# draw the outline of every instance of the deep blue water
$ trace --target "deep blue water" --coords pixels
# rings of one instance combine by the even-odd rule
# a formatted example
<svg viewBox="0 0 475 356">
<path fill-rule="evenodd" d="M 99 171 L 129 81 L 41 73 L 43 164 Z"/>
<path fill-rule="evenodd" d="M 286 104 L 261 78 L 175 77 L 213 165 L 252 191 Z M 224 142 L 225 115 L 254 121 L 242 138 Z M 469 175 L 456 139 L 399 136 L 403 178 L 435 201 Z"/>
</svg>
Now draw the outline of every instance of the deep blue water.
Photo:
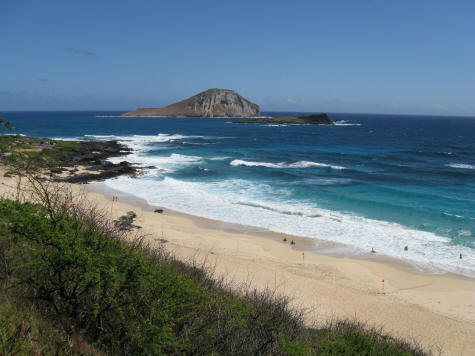
<svg viewBox="0 0 475 356">
<path fill-rule="evenodd" d="M 14 124 L 18 133 L 39 137 L 89 139 L 119 139 L 137 150 L 134 154 L 125 159 L 157 167 L 139 179 L 141 184 L 124 177 L 106 182 L 112 187 L 138 195 L 153 203 L 181 211 L 217 219 L 262 227 L 277 231 L 341 242 L 365 251 L 373 247 L 387 254 L 444 269 L 471 275 L 475 273 L 475 118 L 354 114 L 330 114 L 331 118 L 345 121 L 337 126 L 287 126 L 232 124 L 230 119 L 170 118 L 122 118 L 98 116 L 119 114 L 114 112 L 4 112 L 0 116 Z M 411 246 L 407 254 L 402 251 L 405 245 Z M 274 116 L 280 113 L 262 113 Z M 463 252 L 463 261 L 457 258 Z"/>
</svg>

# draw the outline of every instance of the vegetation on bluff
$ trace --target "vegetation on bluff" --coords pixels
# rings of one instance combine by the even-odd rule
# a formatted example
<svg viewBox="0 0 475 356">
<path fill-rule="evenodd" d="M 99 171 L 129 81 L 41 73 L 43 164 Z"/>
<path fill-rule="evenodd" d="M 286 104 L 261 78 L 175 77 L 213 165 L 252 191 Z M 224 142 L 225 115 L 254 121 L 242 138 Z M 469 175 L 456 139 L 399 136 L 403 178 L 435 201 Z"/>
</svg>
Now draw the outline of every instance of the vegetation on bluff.
<svg viewBox="0 0 475 356">
<path fill-rule="evenodd" d="M 2 125 L 8 130 L 13 130 L 14 127 L 12 126 L 10 122 L 6 121 L 4 121 L 1 117 L 0 119 L 0 126 L 2 126 Z"/>
<path fill-rule="evenodd" d="M 54 180 L 60 180 L 75 183 L 83 183 L 95 180 L 105 179 L 123 175 L 134 175 L 138 172 L 136 167 L 125 161 L 116 164 L 109 162 L 107 158 L 121 156 L 130 152 L 129 148 L 115 141 L 75 141 L 55 140 L 44 138 L 35 138 L 17 135 L 0 135 L 0 162 L 17 172 L 41 172 Z M 82 167 L 85 172 L 78 172 L 78 167 Z"/>
<path fill-rule="evenodd" d="M 424 355 L 424 352 L 408 344 L 366 329 L 357 323 L 338 322 L 319 329 L 306 327 L 303 322 L 303 313 L 289 307 L 288 300 L 268 290 L 260 291 L 243 289 L 236 290 L 219 279 L 214 278 L 210 270 L 176 260 L 162 248 L 149 248 L 142 238 L 128 239 L 110 223 L 105 214 L 93 207 L 80 203 L 68 192 L 55 189 L 49 183 L 31 178 L 33 202 L 23 202 L 4 199 L 0 201 L 0 298 L 13 307 L 0 309 L 1 353 L 6 354 L 49 354 L 54 346 L 57 354 L 70 354 L 159 355 L 163 354 L 226 355 Z M 37 317 L 24 318 L 26 311 Z M 33 341 L 29 335 L 41 335 Z M 49 327 L 43 329 L 42 323 L 48 323 Z M 45 337 L 49 332 L 53 337 Z"/>
</svg>

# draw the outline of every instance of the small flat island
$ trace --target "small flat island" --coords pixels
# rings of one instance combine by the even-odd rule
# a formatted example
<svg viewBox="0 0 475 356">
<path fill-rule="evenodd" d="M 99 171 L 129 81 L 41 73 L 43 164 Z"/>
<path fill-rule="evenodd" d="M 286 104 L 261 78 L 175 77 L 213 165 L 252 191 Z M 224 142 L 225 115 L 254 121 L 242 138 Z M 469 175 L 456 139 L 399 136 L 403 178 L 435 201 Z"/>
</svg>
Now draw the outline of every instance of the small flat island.
<svg viewBox="0 0 475 356">
<path fill-rule="evenodd" d="M 253 118 L 248 120 L 242 121 L 233 121 L 233 123 L 259 124 L 300 124 L 333 125 L 334 123 L 328 116 L 325 112 L 320 114 L 316 114 L 301 116 L 283 116 L 272 118 Z"/>
</svg>

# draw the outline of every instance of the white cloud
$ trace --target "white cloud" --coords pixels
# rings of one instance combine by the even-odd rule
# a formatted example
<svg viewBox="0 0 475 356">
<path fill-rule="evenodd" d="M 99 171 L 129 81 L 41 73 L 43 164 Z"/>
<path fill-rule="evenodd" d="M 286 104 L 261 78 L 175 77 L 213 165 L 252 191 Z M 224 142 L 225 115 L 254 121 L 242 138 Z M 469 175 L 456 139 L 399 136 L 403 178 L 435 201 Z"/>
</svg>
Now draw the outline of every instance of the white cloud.
<svg viewBox="0 0 475 356">
<path fill-rule="evenodd" d="M 451 109 L 451 107 L 445 105 L 437 104 L 431 104 L 430 107 L 435 110 L 442 111 L 450 111 Z"/>
</svg>

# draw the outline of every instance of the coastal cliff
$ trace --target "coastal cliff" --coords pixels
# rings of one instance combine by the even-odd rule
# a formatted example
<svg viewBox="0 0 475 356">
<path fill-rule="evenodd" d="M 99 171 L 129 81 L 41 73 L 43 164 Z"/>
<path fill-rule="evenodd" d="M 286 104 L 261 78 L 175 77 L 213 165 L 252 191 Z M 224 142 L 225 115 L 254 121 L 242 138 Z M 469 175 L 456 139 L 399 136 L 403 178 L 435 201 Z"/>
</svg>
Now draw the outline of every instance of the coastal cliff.
<svg viewBox="0 0 475 356">
<path fill-rule="evenodd" d="M 260 112 L 259 106 L 251 102 L 232 90 L 224 89 L 209 89 L 189 98 L 162 108 L 141 108 L 122 114 L 122 116 L 164 116 L 175 117 L 179 116 L 192 117 L 249 117 L 258 116 Z"/>
</svg>

